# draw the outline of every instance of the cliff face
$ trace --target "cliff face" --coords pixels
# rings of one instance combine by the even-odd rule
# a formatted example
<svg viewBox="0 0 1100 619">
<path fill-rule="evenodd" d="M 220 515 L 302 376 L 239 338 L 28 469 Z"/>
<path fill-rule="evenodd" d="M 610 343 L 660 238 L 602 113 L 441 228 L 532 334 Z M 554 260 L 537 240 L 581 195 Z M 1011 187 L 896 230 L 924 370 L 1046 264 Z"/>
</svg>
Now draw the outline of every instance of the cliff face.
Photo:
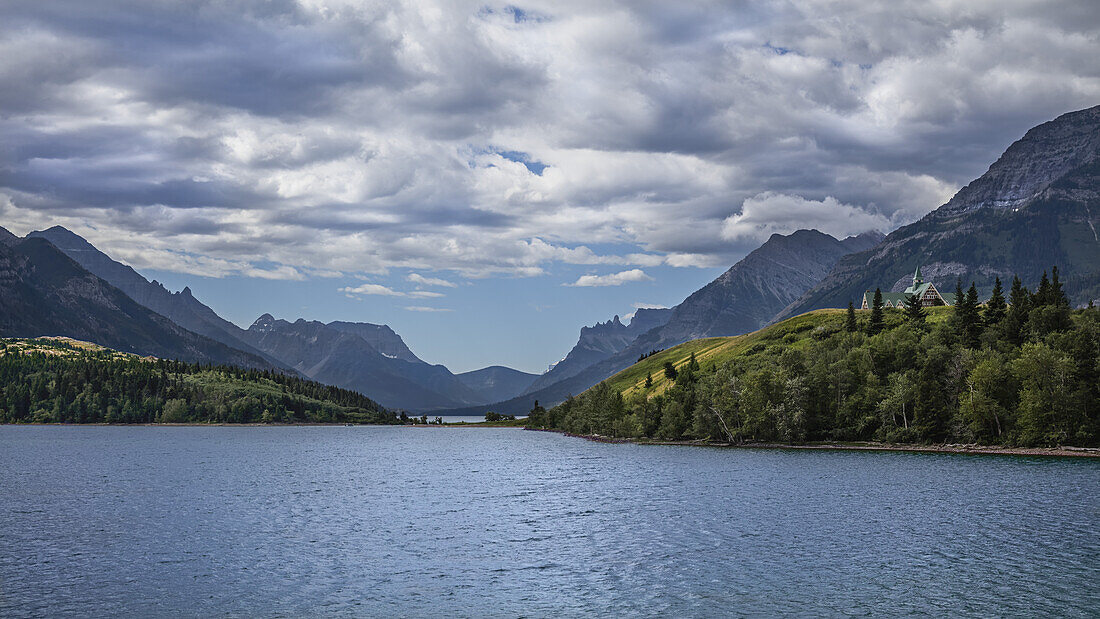
<svg viewBox="0 0 1100 619">
<path fill-rule="evenodd" d="M 0 244 L 0 335 L 7 337 L 66 336 L 91 342 L 121 351 L 192 362 L 225 364 L 274 370 L 273 365 L 261 357 L 241 351 L 187 330 L 138 303 L 112 285 L 81 267 L 47 240 L 39 237 Z"/>
<path fill-rule="evenodd" d="M 384 356 L 405 361 L 424 363 L 408 347 L 400 336 L 388 326 L 366 323 L 336 321 L 328 323 L 328 327 L 347 333 L 353 334 L 368 342 L 372 347 Z"/>
<path fill-rule="evenodd" d="M 1006 280 L 1017 274 L 1030 286 L 1037 282 L 1042 272 L 1058 264 L 1070 300 L 1078 305 L 1100 297 L 1100 197 L 1100 106 L 1070 113 L 1032 129 L 1011 147 L 980 177 L 959 191 L 950 201 L 913 224 L 899 228 L 873 249 L 842 258 L 824 279 L 776 316 L 776 320 L 823 307 L 843 307 L 859 298 L 865 290 L 896 288 L 920 265 L 926 279 L 944 288 L 953 288 L 956 279 L 976 283 L 983 293 L 989 292 L 996 277 Z"/>
<path fill-rule="evenodd" d="M 1031 129 L 1019 140 L 1012 144 L 990 167 L 986 173 L 960 190 L 950 201 L 938 209 L 940 216 L 951 216 L 983 208 L 1013 209 L 1032 201 L 1057 181 L 1086 165 L 1095 162 L 1100 154 L 1100 106 L 1067 114 Z"/>
<path fill-rule="evenodd" d="M 673 309 L 638 309 L 628 325 L 624 325 L 616 314 L 612 320 L 591 326 L 582 327 L 578 341 L 568 354 L 549 371 L 540 376 L 529 385 L 523 393 L 531 393 L 577 375 L 587 368 L 616 354 L 630 346 L 640 335 L 654 328 L 664 325 L 672 314 Z"/>
</svg>

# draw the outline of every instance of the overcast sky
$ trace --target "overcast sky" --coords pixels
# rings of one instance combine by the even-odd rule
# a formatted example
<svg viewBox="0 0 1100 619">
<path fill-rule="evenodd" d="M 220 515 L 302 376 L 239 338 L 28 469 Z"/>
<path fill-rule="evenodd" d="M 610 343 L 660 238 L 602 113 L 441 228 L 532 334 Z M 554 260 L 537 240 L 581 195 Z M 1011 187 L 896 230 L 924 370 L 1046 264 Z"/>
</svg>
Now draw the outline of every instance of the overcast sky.
<svg viewBox="0 0 1100 619">
<path fill-rule="evenodd" d="M 636 305 L 673 305 L 770 236 L 812 226 L 839 237 L 872 229 L 888 232 L 945 202 L 1029 128 L 1062 113 L 1100 104 L 1100 7 L 1093 1 L 697 2 L 433 2 L 8 0 L 0 5 L 0 224 L 18 234 L 59 224 L 82 234 L 108 254 L 177 289 L 185 285 L 222 315 L 246 327 L 264 310 L 283 318 L 388 322 L 425 359 L 462 371 L 498 362 L 537 372 L 567 352 L 582 324 L 630 313 Z"/>
</svg>

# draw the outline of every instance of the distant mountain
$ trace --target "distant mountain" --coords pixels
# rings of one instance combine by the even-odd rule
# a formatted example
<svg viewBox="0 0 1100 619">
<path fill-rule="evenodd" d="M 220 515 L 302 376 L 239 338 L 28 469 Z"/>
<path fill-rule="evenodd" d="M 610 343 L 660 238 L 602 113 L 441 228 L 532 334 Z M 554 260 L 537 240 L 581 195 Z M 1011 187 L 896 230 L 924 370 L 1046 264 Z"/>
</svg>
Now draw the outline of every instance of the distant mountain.
<svg viewBox="0 0 1100 619">
<path fill-rule="evenodd" d="M 777 315 L 777 320 L 818 308 L 843 306 L 860 298 L 865 289 L 901 290 L 917 266 L 921 266 L 925 280 L 950 291 L 959 277 L 967 284 L 974 280 L 983 293 L 989 292 L 996 276 L 1006 280 L 1017 274 L 1028 284 L 1038 281 L 1042 272 L 1058 264 L 1068 296 L 1077 305 L 1100 297 L 1100 198 L 1100 106 L 1066 114 L 1029 130 L 1023 138 L 1011 145 L 986 173 L 959 191 L 950 201 L 913 224 L 899 228 L 873 249 L 840 260 L 825 278 Z"/>
<path fill-rule="evenodd" d="M 373 348 L 386 357 L 416 363 L 425 363 L 410 350 L 401 337 L 388 326 L 366 323 L 336 321 L 328 323 L 328 327 L 347 333 L 353 334 L 368 342 Z"/>
<path fill-rule="evenodd" d="M 243 336 L 244 330 L 217 315 L 213 310 L 196 299 L 188 286 L 180 292 L 172 293 L 156 281 L 150 282 L 131 267 L 114 260 L 80 236 L 60 226 L 55 226 L 43 231 L 30 232 L 27 238 L 43 238 L 47 240 L 87 270 L 119 289 L 136 302 L 168 318 L 184 328 L 242 351 L 266 358 L 268 362 L 276 366 L 286 368 L 284 364 L 256 349 L 246 342 Z"/>
<path fill-rule="evenodd" d="M 626 348 L 636 340 L 638 336 L 652 329 L 666 324 L 673 313 L 673 309 L 638 309 L 628 325 L 623 325 L 617 315 L 611 320 L 591 326 L 582 327 L 578 341 L 568 354 L 551 369 L 536 379 L 523 393 L 532 393 L 577 375 L 593 365 L 610 357 Z"/>
<path fill-rule="evenodd" d="M 274 365 L 261 357 L 244 352 L 187 330 L 133 300 L 117 288 L 86 270 L 44 238 L 19 239 L 9 233 L 0 235 L 0 315 L 0 337 L 68 336 L 126 352 L 203 363 L 216 363 L 274 370 Z"/>
<path fill-rule="evenodd" d="M 10 245 L 11 244 L 19 241 L 19 237 L 18 237 L 6 229 L 0 226 L 0 244 Z"/>
<path fill-rule="evenodd" d="M 788 235 L 775 235 L 716 279 L 688 297 L 667 315 L 660 315 L 661 324 L 638 335 L 626 346 L 570 375 L 540 388 L 531 388 L 522 396 L 490 405 L 447 412 L 470 414 L 489 409 L 506 414 L 528 412 L 535 399 L 545 406 L 559 402 L 571 394 L 577 394 L 635 363 L 641 354 L 670 347 L 696 338 L 737 335 L 757 330 L 767 324 L 772 317 L 820 280 L 843 255 L 872 248 L 885 237 L 879 232 L 869 232 L 840 241 L 816 230 L 800 230 Z M 620 333 L 613 320 L 611 325 L 597 325 L 596 332 Z"/>
<path fill-rule="evenodd" d="M 656 332 L 649 333 L 638 342 L 641 348 L 660 349 L 702 337 L 737 335 L 757 330 L 767 324 L 777 313 L 822 279 L 842 256 L 875 247 L 885 237 L 879 232 L 869 232 L 840 241 L 817 230 L 800 230 L 788 235 L 774 234 L 763 244 L 715 280 L 694 293 L 676 307 L 667 324 Z"/>
<path fill-rule="evenodd" d="M 418 412 L 479 403 L 487 401 L 456 377 L 445 366 L 428 364 L 416 358 L 388 327 L 353 323 L 324 323 L 300 319 L 293 323 L 264 314 L 244 333 L 251 345 L 280 360 L 312 379 L 367 394 L 385 406 Z M 375 348 L 367 337 L 386 342 L 384 349 L 394 352 L 384 354 Z"/>
<path fill-rule="evenodd" d="M 538 376 L 502 366 L 492 366 L 459 374 L 455 376 L 465 385 L 480 396 L 486 402 L 506 400 L 516 396 L 525 391 Z"/>
</svg>

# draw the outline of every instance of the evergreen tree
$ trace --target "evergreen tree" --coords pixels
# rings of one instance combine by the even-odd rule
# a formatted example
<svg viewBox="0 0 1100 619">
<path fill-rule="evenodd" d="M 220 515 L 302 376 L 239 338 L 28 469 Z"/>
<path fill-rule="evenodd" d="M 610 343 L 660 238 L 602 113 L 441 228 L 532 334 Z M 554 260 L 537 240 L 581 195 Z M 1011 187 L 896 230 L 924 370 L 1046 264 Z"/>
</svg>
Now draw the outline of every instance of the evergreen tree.
<svg viewBox="0 0 1100 619">
<path fill-rule="evenodd" d="M 671 361 L 666 361 L 663 367 L 665 376 L 670 380 L 677 380 L 678 372 L 674 365 Z"/>
<path fill-rule="evenodd" d="M 646 377 L 645 384 L 645 388 L 648 389 L 652 387 L 653 385 L 652 373 L 648 372 Z"/>
<path fill-rule="evenodd" d="M 1066 330 L 1071 327 L 1070 306 L 1061 284 L 1057 267 L 1055 265 L 1052 269 L 1052 279 L 1048 281 L 1045 271 L 1038 290 L 1032 300 L 1032 306 L 1028 316 L 1027 326 L 1032 334 L 1041 337 L 1047 334 Z"/>
<path fill-rule="evenodd" d="M 1018 276 L 1014 276 L 1009 298 L 1010 305 L 1004 323 L 1004 336 L 1013 346 L 1020 346 L 1026 334 L 1025 329 L 1031 305 L 1031 296 L 1027 288 L 1023 286 Z"/>
<path fill-rule="evenodd" d="M 884 326 L 883 305 L 882 293 L 880 289 L 876 287 L 872 305 L 870 319 L 868 327 L 868 331 L 871 336 L 881 332 Z"/>
<path fill-rule="evenodd" d="M 1052 278 L 1050 286 L 1049 299 L 1050 304 L 1055 306 L 1069 308 L 1070 304 L 1060 281 L 1058 268 L 1056 265 L 1052 267 Z"/>
<path fill-rule="evenodd" d="M 927 316 L 926 310 L 924 310 L 922 300 L 916 295 L 910 295 L 906 297 L 904 310 L 907 321 L 911 324 L 918 327 L 923 327 Z"/>
<path fill-rule="evenodd" d="M 963 314 L 965 314 L 965 294 L 962 288 L 961 279 L 957 279 L 954 294 L 954 302 L 952 315 L 949 322 L 957 337 L 962 337 L 963 331 Z"/>
<path fill-rule="evenodd" d="M 695 352 L 691 352 L 689 361 L 688 365 L 688 369 L 693 372 L 698 371 L 700 367 L 697 361 Z"/>
<path fill-rule="evenodd" d="M 849 301 L 845 326 L 847 332 L 856 332 L 858 329 L 858 325 L 854 307 L 852 301 Z"/>
<path fill-rule="evenodd" d="M 1036 292 L 1032 297 L 1032 307 L 1039 307 L 1052 304 L 1052 292 L 1050 282 L 1046 271 L 1044 270 L 1041 277 L 1040 283 Z"/>
<path fill-rule="evenodd" d="M 964 344 L 970 348 L 980 348 L 980 337 L 982 329 L 982 323 L 979 312 L 979 299 L 975 284 L 973 282 L 966 293 L 964 302 L 958 305 L 960 321 L 960 336 Z"/>
<path fill-rule="evenodd" d="M 990 298 L 986 305 L 983 317 L 985 324 L 989 327 L 998 326 L 1005 317 L 1007 309 L 1005 299 L 1003 293 L 1001 281 L 998 276 L 995 280 L 995 284 Z"/>
</svg>

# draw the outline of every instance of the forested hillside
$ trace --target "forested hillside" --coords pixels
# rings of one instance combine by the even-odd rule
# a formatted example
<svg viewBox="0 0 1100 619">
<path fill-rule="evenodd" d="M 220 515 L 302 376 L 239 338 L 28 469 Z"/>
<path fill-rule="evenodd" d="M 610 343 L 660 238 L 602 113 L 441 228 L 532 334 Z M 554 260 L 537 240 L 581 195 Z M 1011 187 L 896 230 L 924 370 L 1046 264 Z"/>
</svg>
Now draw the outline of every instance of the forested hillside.
<svg viewBox="0 0 1100 619">
<path fill-rule="evenodd" d="M 134 356 L 73 340 L 50 338 L 28 340 L 0 339 L 0 423 L 183 423 L 194 422 L 229 423 L 275 422 L 400 423 L 397 416 L 361 394 L 271 371 L 193 364 Z"/>
<path fill-rule="evenodd" d="M 882 441 L 896 443 L 977 443 L 1027 446 L 1100 445 L 1100 312 L 1093 308 L 1071 311 L 1056 269 L 1051 279 L 1044 275 L 1034 294 L 1015 280 L 1007 304 L 999 285 L 989 302 L 981 307 L 973 285 L 957 307 L 819 311 L 793 318 L 746 336 L 691 342 L 656 355 L 550 410 L 535 409 L 528 426 L 604 436 L 744 442 Z"/>
</svg>

